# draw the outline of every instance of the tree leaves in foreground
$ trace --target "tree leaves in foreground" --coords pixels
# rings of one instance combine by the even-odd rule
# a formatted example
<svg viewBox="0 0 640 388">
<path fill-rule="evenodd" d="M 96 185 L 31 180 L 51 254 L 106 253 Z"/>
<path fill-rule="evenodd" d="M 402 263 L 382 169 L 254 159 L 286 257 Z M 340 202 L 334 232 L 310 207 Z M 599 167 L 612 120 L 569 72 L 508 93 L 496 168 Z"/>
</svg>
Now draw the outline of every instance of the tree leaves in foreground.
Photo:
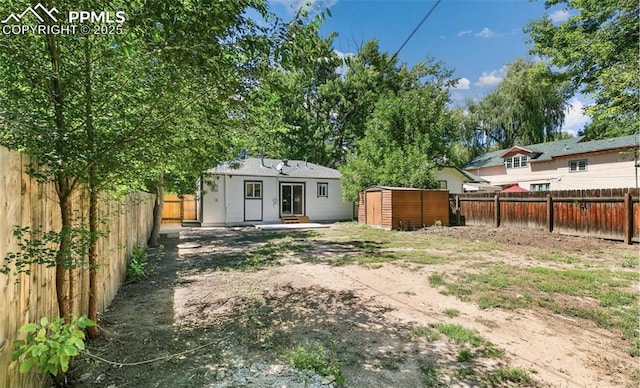
<svg viewBox="0 0 640 388">
<path fill-rule="evenodd" d="M 567 21 L 555 24 L 548 15 L 530 23 L 525 29 L 534 44 L 532 52 L 549 59 L 568 77 L 573 92 L 577 91 L 594 98 L 596 103 L 585 111 L 593 120 L 584 133 L 593 138 L 599 138 L 637 133 L 639 129 L 638 113 L 640 109 L 640 68 L 638 64 L 638 54 L 640 50 L 640 3 L 636 0 L 546 0 L 546 8 L 557 5 L 564 5 L 571 16 Z"/>
<path fill-rule="evenodd" d="M 228 140 L 231 136 L 227 106 L 237 102 L 261 60 L 257 58 L 268 45 L 264 34 L 244 13 L 249 6 L 265 13 L 261 0 L 184 2 L 176 0 L 162 1 L 149 0 L 144 2 L 104 1 L 83 2 L 83 10 L 124 10 L 127 16 L 122 35 L 0 35 L 0 144 L 31 156 L 30 173 L 41 181 L 56 185 L 62 221 L 61 239 L 56 259 L 56 287 L 60 316 L 68 318 L 71 312 L 69 294 L 74 275 L 66 265 L 72 242 L 70 232 L 75 222 L 72 197 L 84 186 L 94 195 L 99 191 L 137 190 L 148 177 L 167 171 L 182 177 L 228 157 Z M 5 15 L 29 7 L 31 2 L 13 1 L 0 6 L 0 14 Z M 62 13 L 77 8 L 77 2 L 59 1 L 55 5 Z M 95 297 L 96 288 L 92 287 L 90 298 Z"/>
</svg>

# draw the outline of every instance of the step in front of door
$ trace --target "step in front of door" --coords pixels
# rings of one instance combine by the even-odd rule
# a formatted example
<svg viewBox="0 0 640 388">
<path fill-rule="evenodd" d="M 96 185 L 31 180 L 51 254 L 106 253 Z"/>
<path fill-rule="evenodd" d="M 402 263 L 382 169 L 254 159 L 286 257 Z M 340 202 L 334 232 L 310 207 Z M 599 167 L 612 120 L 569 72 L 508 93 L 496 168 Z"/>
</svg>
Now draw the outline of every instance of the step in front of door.
<svg viewBox="0 0 640 388">
<path fill-rule="evenodd" d="M 283 216 L 281 219 L 284 224 L 293 224 L 304 223 L 308 223 L 310 222 L 308 217 L 306 216 Z"/>
</svg>

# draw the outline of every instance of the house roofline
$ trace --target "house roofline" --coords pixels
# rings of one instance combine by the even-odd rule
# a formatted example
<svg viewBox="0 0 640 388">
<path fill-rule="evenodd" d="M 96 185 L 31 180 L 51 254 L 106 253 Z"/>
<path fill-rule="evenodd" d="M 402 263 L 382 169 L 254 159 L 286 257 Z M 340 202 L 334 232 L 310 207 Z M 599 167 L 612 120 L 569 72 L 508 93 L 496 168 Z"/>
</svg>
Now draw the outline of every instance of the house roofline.
<svg viewBox="0 0 640 388">
<path fill-rule="evenodd" d="M 608 152 L 618 150 L 630 150 L 637 149 L 639 145 L 627 146 L 621 146 L 608 148 L 589 151 L 583 151 L 564 154 L 554 156 L 553 155 L 549 161 L 560 158 L 569 156 L 585 154 L 595 154 L 604 152 Z M 535 161 L 536 162 L 544 162 L 544 160 L 540 161 Z M 534 162 L 534 160 L 529 161 Z"/>
</svg>

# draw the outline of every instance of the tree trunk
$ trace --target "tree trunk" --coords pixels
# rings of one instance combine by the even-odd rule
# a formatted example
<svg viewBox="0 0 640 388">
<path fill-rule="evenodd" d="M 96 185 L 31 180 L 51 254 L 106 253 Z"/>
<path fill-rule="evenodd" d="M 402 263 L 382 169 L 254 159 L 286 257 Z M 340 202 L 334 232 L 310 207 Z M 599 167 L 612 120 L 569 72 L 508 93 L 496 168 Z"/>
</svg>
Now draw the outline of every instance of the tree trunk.
<svg viewBox="0 0 640 388">
<path fill-rule="evenodd" d="M 88 318 L 97 324 L 98 322 L 98 302 L 97 259 L 98 219 L 98 195 L 99 185 L 97 172 L 96 161 L 92 160 L 88 169 L 89 213 L 89 279 Z M 92 75 L 91 58 L 91 48 L 88 34 L 85 38 L 84 47 L 85 61 L 84 66 L 85 74 L 85 108 L 87 145 L 89 150 L 91 159 L 97 159 L 95 139 L 95 133 L 93 123 Z M 95 338 L 100 334 L 99 325 L 87 327 L 87 333 L 90 338 Z"/>
<path fill-rule="evenodd" d="M 89 226 L 90 234 L 89 257 L 89 290 L 88 313 L 88 318 L 97 324 L 87 328 L 87 332 L 90 338 L 96 338 L 100 333 L 98 322 L 98 305 L 97 301 L 98 297 L 97 264 L 97 248 L 98 226 L 98 196 L 94 187 L 90 187 L 89 192 Z"/>
<path fill-rule="evenodd" d="M 63 162 L 56 174 L 56 188 L 59 201 L 62 224 L 59 249 L 56 255 L 56 289 L 59 312 L 59 316 L 69 323 L 71 318 L 69 295 L 70 290 L 66 277 L 67 267 L 71 266 L 71 248 L 72 240 L 71 236 L 72 222 L 72 193 L 75 185 L 70 182 L 69 178 L 65 177 L 63 172 L 66 166 Z M 47 35 L 46 43 L 51 65 L 51 95 L 54 105 L 55 124 L 58 136 L 56 140 L 56 150 L 60 155 L 64 155 L 67 147 L 65 135 L 64 104 L 63 90 L 60 81 L 60 52 L 54 35 Z"/>
<path fill-rule="evenodd" d="M 160 232 L 160 228 L 162 220 L 162 214 L 164 202 L 163 176 L 163 172 L 159 172 L 157 177 L 156 188 L 156 195 L 153 212 L 153 218 L 154 222 L 152 232 L 149 239 L 148 244 L 149 246 L 154 247 L 159 245 L 158 241 Z"/>
<path fill-rule="evenodd" d="M 59 316 L 65 319 L 68 324 L 71 320 L 71 315 L 69 294 L 72 290 L 69 287 L 66 277 L 67 270 L 71 263 L 71 247 L 72 241 L 71 237 L 72 221 L 72 197 L 69 188 L 69 182 L 64 178 L 59 178 L 57 183 L 58 187 L 62 225 L 60 243 L 56 258 L 56 288 L 59 311 Z"/>
</svg>

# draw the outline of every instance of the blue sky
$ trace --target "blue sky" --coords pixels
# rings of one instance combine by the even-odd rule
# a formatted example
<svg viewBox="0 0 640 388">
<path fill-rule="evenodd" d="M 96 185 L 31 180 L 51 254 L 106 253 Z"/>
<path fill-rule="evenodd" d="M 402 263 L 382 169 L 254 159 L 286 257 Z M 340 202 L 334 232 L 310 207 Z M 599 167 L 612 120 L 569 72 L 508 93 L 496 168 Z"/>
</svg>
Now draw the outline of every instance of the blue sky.
<svg viewBox="0 0 640 388">
<path fill-rule="evenodd" d="M 455 105 L 468 97 L 479 98 L 494 88 L 504 76 L 505 66 L 518 57 L 534 59 L 528 52 L 531 47 L 523 30 L 528 21 L 537 19 L 546 13 L 559 23 L 570 17 L 567 11 L 560 8 L 544 9 L 544 0 L 442 0 L 432 13 L 399 54 L 399 61 L 411 65 L 430 56 L 454 71 L 454 77 L 461 78 L 456 88 L 451 90 L 451 97 Z M 377 39 L 382 50 L 391 53 L 396 52 L 411 32 L 434 5 L 437 0 L 314 0 L 312 8 L 329 8 L 332 16 L 327 18 L 321 30 L 323 36 L 335 30 L 339 34 L 334 41 L 335 50 L 346 55 L 357 52 L 359 45 L 371 39 Z M 588 122 L 581 110 L 589 101 L 580 95 L 569 100 L 571 105 L 566 116 L 564 130 L 575 133 Z M 309 0 L 271 0 L 271 10 L 285 18 L 290 18 L 297 8 L 306 4 Z"/>
</svg>

